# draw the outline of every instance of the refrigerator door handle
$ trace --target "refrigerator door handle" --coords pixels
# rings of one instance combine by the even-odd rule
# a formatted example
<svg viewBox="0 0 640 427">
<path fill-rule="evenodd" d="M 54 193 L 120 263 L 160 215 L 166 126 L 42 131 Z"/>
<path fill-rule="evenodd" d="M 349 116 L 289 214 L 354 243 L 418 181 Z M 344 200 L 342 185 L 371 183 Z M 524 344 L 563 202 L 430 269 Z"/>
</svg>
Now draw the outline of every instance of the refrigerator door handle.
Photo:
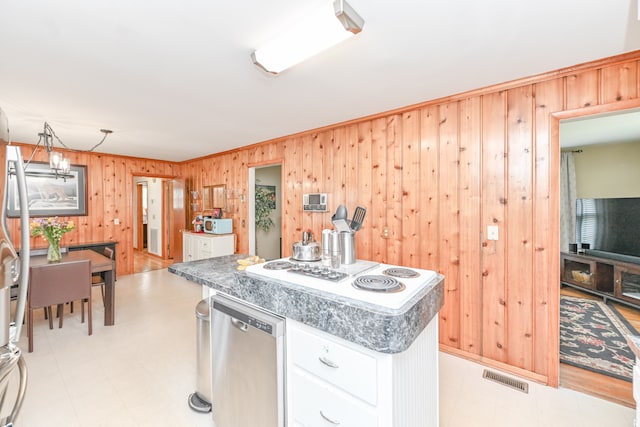
<svg viewBox="0 0 640 427">
<path fill-rule="evenodd" d="M 14 320 L 14 325 L 11 326 L 10 336 L 13 342 L 19 342 L 26 307 L 27 297 L 27 292 L 29 281 L 30 237 L 29 217 L 27 191 L 26 179 L 23 160 L 19 147 L 9 145 L 7 148 L 7 154 L 8 158 L 13 165 L 13 171 L 15 172 L 18 196 L 20 205 L 20 250 L 19 275 L 18 283 L 19 283 Z"/>
<path fill-rule="evenodd" d="M 17 365 L 19 372 L 20 381 L 18 387 L 18 393 L 11 413 L 5 418 L 0 418 L 0 426 L 12 426 L 16 419 L 20 411 L 26 393 L 27 379 L 27 368 L 23 357 L 18 350 L 19 357 L 17 361 Z M 5 388 L 0 400 L 0 408 L 2 408 L 4 404 L 4 400 L 6 397 L 7 389 Z M 9 373 L 5 374 L 9 376 Z"/>
</svg>

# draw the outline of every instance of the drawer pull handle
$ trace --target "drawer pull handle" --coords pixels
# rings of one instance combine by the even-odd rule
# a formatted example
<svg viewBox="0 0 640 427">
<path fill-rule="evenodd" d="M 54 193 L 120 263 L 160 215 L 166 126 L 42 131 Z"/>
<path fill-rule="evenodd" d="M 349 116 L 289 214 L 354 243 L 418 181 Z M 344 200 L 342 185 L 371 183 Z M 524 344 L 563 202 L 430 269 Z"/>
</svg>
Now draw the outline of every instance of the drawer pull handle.
<svg viewBox="0 0 640 427">
<path fill-rule="evenodd" d="M 332 419 L 324 414 L 322 410 L 319 411 L 321 412 L 319 412 L 322 417 L 323 418 L 330 423 L 334 425 L 339 425 L 341 424 L 339 421 Z"/>
<path fill-rule="evenodd" d="M 339 365 L 332 361 L 322 356 L 318 358 L 320 362 L 329 367 L 334 368 L 339 368 Z"/>
</svg>

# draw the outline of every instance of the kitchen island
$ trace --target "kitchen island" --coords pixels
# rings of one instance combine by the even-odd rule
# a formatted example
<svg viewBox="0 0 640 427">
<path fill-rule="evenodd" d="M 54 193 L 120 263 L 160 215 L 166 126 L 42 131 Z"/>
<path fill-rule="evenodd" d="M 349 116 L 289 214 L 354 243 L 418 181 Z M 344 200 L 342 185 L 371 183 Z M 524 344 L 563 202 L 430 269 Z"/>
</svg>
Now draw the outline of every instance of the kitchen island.
<svg viewBox="0 0 640 427">
<path fill-rule="evenodd" d="M 434 273 L 432 279 L 420 286 L 401 306 L 392 308 L 366 302 L 284 280 L 276 280 L 236 269 L 238 260 L 247 257 L 243 255 L 228 256 L 172 265 L 169 271 L 214 290 L 286 318 L 286 403 L 288 425 L 319 425 L 323 422 L 340 422 L 344 425 L 421 427 L 438 425 L 437 314 L 444 301 L 443 276 Z"/>
<path fill-rule="evenodd" d="M 432 319 L 436 318 L 438 312 L 444 302 L 444 277 L 440 275 L 421 292 L 417 294 L 400 309 L 390 309 L 341 297 L 292 283 L 271 281 L 237 270 L 237 260 L 246 258 L 247 255 L 232 255 L 171 265 L 167 270 L 189 280 L 255 305 L 286 318 L 291 319 L 378 352 L 387 353 L 398 353 L 406 350 Z"/>
</svg>

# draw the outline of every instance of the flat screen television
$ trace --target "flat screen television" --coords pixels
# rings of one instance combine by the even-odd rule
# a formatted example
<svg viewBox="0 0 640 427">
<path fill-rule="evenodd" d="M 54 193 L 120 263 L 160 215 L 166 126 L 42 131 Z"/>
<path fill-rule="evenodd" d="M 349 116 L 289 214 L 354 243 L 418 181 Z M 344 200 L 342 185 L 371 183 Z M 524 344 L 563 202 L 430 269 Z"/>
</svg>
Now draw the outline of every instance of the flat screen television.
<svg viewBox="0 0 640 427">
<path fill-rule="evenodd" d="M 640 198 L 606 198 L 576 199 L 576 243 L 586 243 L 590 245 L 589 253 L 600 256 L 608 257 L 625 261 L 640 263 Z"/>
</svg>

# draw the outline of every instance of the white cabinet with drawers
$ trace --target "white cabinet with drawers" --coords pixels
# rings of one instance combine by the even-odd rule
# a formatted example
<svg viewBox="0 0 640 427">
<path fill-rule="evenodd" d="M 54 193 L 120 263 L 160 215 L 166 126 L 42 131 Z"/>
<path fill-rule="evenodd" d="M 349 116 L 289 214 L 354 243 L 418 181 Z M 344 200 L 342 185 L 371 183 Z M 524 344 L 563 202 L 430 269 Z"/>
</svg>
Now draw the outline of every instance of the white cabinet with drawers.
<svg viewBox="0 0 640 427">
<path fill-rule="evenodd" d="M 235 253 L 235 234 L 225 234 L 221 235 L 201 233 L 183 232 L 183 262 L 193 261 L 227 255 L 231 255 Z M 202 286 L 202 298 L 208 298 L 216 292 L 207 286 Z"/>
<path fill-rule="evenodd" d="M 287 397 L 288 425 L 292 427 L 321 427 L 335 425 L 346 427 L 438 427 L 438 389 L 437 318 L 434 318 L 406 351 L 396 354 L 379 353 L 289 319 L 286 324 L 287 348 Z"/>
<path fill-rule="evenodd" d="M 192 261 L 214 257 L 234 254 L 235 250 L 235 234 L 229 234 L 219 235 L 199 233 L 183 232 L 183 259 L 185 262 Z"/>
</svg>

